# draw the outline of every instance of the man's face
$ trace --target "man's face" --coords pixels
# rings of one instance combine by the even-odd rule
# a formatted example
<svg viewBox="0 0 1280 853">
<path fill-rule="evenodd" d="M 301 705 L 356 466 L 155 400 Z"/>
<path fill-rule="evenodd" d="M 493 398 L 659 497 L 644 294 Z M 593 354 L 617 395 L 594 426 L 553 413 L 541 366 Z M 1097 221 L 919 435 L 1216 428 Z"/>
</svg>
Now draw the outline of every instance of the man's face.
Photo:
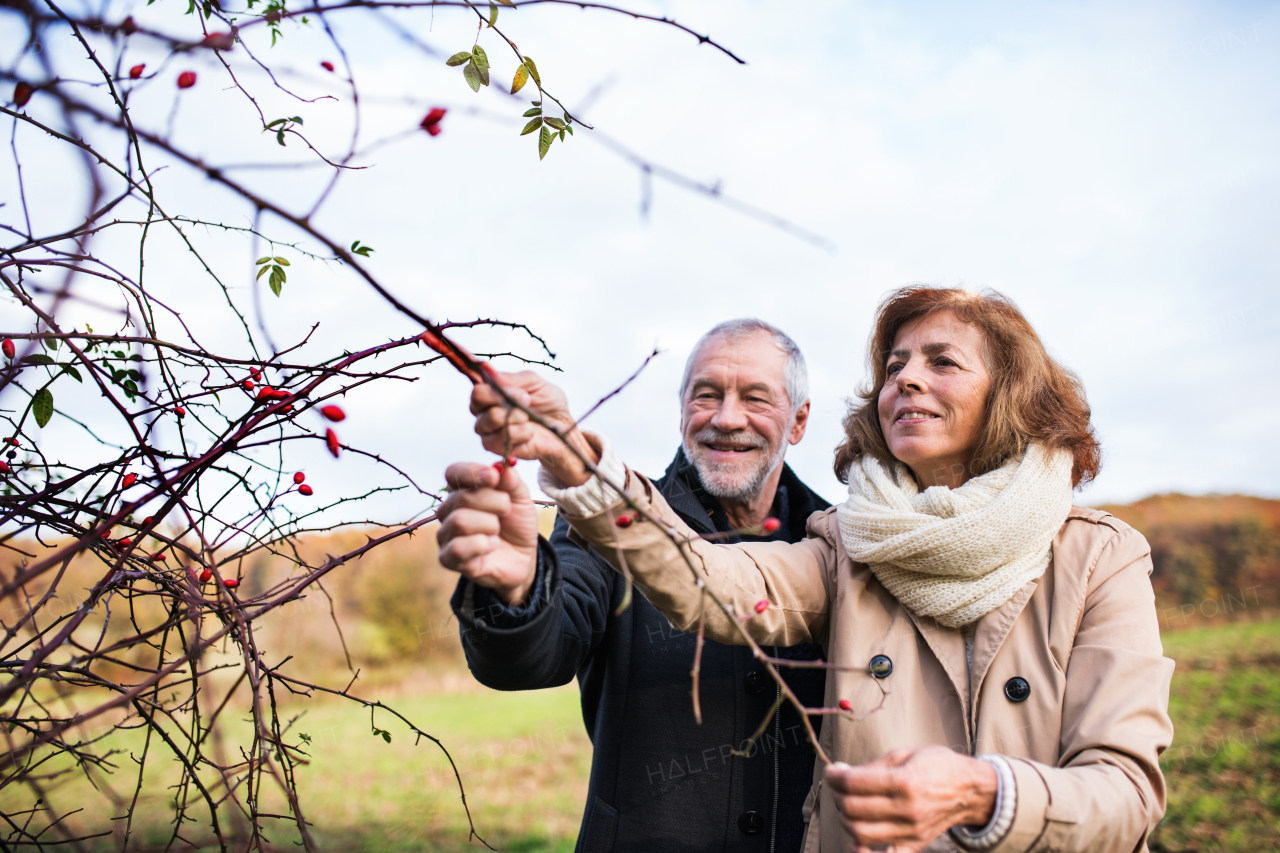
<svg viewBox="0 0 1280 853">
<path fill-rule="evenodd" d="M 706 342 L 696 356 L 684 396 L 681 427 L 685 453 L 695 466 L 707 491 L 717 498 L 745 502 L 754 499 L 782 461 L 787 445 L 797 443 L 804 435 L 809 409 L 808 401 L 793 416 L 784 381 L 785 354 L 763 333 L 732 341 L 721 338 Z"/>
</svg>

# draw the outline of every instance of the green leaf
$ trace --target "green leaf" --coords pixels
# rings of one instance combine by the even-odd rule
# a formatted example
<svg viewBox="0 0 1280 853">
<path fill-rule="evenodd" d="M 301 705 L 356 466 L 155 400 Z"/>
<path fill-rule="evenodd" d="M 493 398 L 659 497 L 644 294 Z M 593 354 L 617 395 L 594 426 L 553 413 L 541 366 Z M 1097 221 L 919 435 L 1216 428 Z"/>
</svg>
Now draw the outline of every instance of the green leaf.
<svg viewBox="0 0 1280 853">
<path fill-rule="evenodd" d="M 472 51 L 473 59 L 481 69 L 488 69 L 490 66 L 486 52 L 477 44 Z"/>
<path fill-rule="evenodd" d="M 289 120 L 296 123 L 300 125 L 305 124 L 302 118 L 298 116 L 292 116 Z"/>
<path fill-rule="evenodd" d="M 569 135 L 573 135 L 574 133 L 572 125 L 566 124 L 566 126 L 565 130 L 567 130 L 569 134 Z"/>
<path fill-rule="evenodd" d="M 545 119 L 546 123 L 557 130 L 561 130 L 566 126 L 563 120 L 555 117 L 547 117 Z"/>
<path fill-rule="evenodd" d="M 565 139 L 565 129 L 561 129 L 559 132 L 559 138 L 562 143 Z"/>
<path fill-rule="evenodd" d="M 125 372 L 133 379 L 140 381 L 142 377 L 140 372 L 135 369 L 130 369 Z"/>
<path fill-rule="evenodd" d="M 523 115 L 524 117 L 537 116 L 542 114 L 541 108 L 533 107 L 526 111 Z"/>
<path fill-rule="evenodd" d="M 510 7 L 515 8 L 515 3 L 511 0 L 498 0 L 496 1 Z"/>
<path fill-rule="evenodd" d="M 490 7 L 489 24 L 490 28 L 494 27 L 498 18 L 498 10 L 497 6 L 491 3 Z"/>
<path fill-rule="evenodd" d="M 47 337 L 42 340 L 43 345 L 48 349 L 52 351 L 56 351 L 58 347 L 58 342 L 57 338 Z"/>
<path fill-rule="evenodd" d="M 277 266 L 273 271 L 269 279 L 269 287 L 278 298 L 281 294 L 282 286 L 284 282 L 282 272 Z"/>
<path fill-rule="evenodd" d="M 540 76 L 538 72 L 535 64 L 531 58 L 526 55 L 523 59 L 525 65 L 528 69 L 530 74 L 534 80 L 536 85 L 541 88 Z"/>
<path fill-rule="evenodd" d="M 474 61 L 470 61 L 464 68 L 464 77 L 467 83 L 474 92 L 478 92 L 482 84 L 481 75 Z"/>
<path fill-rule="evenodd" d="M 527 82 L 529 75 L 528 69 L 522 64 L 517 70 L 514 77 L 510 92 L 512 94 L 517 93 Z"/>
<path fill-rule="evenodd" d="M 265 127 L 269 129 L 274 127 L 277 125 L 286 123 L 289 119 L 281 118 L 268 123 Z"/>
<path fill-rule="evenodd" d="M 259 265 L 265 264 L 271 261 L 273 259 L 269 256 L 263 257 L 258 259 L 254 264 Z"/>
<path fill-rule="evenodd" d="M 280 146 L 285 147 L 286 145 L 284 137 L 284 133 L 283 129 L 277 132 L 277 141 Z"/>
<path fill-rule="evenodd" d="M 266 273 L 268 272 L 273 268 L 270 266 L 262 266 L 259 271 L 259 272 L 255 278 L 255 281 L 259 279 Z"/>
<path fill-rule="evenodd" d="M 539 152 L 540 160 L 544 158 L 552 143 L 552 136 L 548 128 L 544 126 L 541 131 L 539 139 Z"/>
<path fill-rule="evenodd" d="M 130 397 L 131 399 L 139 393 L 136 383 L 131 379 L 126 379 L 122 386 Z"/>
<path fill-rule="evenodd" d="M 385 742 L 389 744 L 393 741 L 389 731 L 384 730 L 380 733 Z"/>
<path fill-rule="evenodd" d="M 26 356 L 22 359 L 22 363 L 42 365 L 53 364 L 55 363 L 54 359 L 49 356 L 42 353 L 38 353 Z"/>
<path fill-rule="evenodd" d="M 520 135 L 526 135 L 536 130 L 542 126 L 543 119 L 539 117 L 540 118 L 534 118 L 526 124 Z"/>
<path fill-rule="evenodd" d="M 281 257 L 274 257 L 273 260 L 278 264 L 284 266 L 291 266 L 288 260 Z"/>
<path fill-rule="evenodd" d="M 32 403 L 32 412 L 39 427 L 43 428 L 51 419 L 54 409 L 53 395 L 48 388 L 42 388 L 34 395 Z"/>
<path fill-rule="evenodd" d="M 82 383 L 83 379 L 77 369 L 73 366 L 69 364 L 62 364 L 63 372 L 72 376 L 77 381 Z"/>
<path fill-rule="evenodd" d="M 445 61 L 447 66 L 454 67 L 461 65 L 467 62 L 472 58 L 472 54 L 469 52 L 460 52 L 455 54 Z"/>
</svg>

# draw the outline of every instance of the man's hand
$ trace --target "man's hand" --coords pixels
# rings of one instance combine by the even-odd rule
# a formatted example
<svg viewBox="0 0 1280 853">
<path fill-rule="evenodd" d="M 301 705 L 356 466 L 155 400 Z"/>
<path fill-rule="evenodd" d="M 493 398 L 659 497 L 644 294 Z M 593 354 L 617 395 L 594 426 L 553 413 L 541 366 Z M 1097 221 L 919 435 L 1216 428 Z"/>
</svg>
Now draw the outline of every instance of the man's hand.
<svg viewBox="0 0 1280 853">
<path fill-rule="evenodd" d="M 479 585 L 492 589 L 509 605 L 515 606 L 525 602 L 533 585 L 536 572 L 538 533 L 537 512 L 526 486 L 513 469 L 503 466 L 500 473 L 495 466 L 476 463 L 456 463 L 446 470 L 446 479 L 451 493 L 437 513 L 442 522 L 437 534 L 440 562 L 446 568 L 460 573 Z"/>
<path fill-rule="evenodd" d="M 493 374 L 512 401 L 536 413 L 557 431 L 559 435 L 532 420 L 525 411 L 508 405 L 500 393 L 488 384 L 478 382 L 472 390 L 470 409 L 476 417 L 475 431 L 481 438 L 485 449 L 504 457 L 510 454 L 522 459 L 537 459 L 566 486 L 580 485 L 590 479 L 590 473 L 570 447 L 595 464 L 599 456 L 575 425 L 566 397 L 560 389 L 531 372 Z"/>
<path fill-rule="evenodd" d="M 954 825 L 984 826 L 992 819 L 998 785 L 996 769 L 986 762 L 959 754 L 941 745 L 892 751 L 876 761 L 855 767 L 837 761 L 825 768 L 825 783 L 831 790 L 843 827 L 855 837 L 855 851 L 887 850 L 893 853 L 915 853 Z"/>
</svg>

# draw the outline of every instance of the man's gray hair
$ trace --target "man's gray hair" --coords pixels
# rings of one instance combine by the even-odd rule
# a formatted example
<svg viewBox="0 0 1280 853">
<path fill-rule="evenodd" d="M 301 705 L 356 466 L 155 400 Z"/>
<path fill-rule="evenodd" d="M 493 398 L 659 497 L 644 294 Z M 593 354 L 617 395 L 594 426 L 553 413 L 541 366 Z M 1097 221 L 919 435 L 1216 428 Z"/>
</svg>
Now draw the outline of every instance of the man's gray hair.
<svg viewBox="0 0 1280 853">
<path fill-rule="evenodd" d="M 807 366 L 803 355 L 797 344 L 790 337 L 774 326 L 756 318 L 742 318 L 723 322 L 712 328 L 701 337 L 692 350 L 686 363 L 680 389 L 680 397 L 682 405 L 688 388 L 695 359 L 704 345 L 713 340 L 723 339 L 735 342 L 757 334 L 767 334 L 786 357 L 784 365 L 784 383 L 793 416 L 809 397 Z"/>
</svg>

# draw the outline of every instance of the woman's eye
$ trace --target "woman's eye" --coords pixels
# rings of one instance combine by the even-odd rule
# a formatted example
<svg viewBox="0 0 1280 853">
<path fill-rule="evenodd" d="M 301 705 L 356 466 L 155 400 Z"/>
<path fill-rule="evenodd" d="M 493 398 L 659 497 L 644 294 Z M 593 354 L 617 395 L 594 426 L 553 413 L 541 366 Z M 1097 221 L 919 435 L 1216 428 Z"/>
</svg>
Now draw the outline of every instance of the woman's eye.
<svg viewBox="0 0 1280 853">
<path fill-rule="evenodd" d="M 902 369 L 903 365 L 900 363 L 893 363 L 888 366 L 887 371 L 887 375 L 893 376 Z"/>
</svg>

